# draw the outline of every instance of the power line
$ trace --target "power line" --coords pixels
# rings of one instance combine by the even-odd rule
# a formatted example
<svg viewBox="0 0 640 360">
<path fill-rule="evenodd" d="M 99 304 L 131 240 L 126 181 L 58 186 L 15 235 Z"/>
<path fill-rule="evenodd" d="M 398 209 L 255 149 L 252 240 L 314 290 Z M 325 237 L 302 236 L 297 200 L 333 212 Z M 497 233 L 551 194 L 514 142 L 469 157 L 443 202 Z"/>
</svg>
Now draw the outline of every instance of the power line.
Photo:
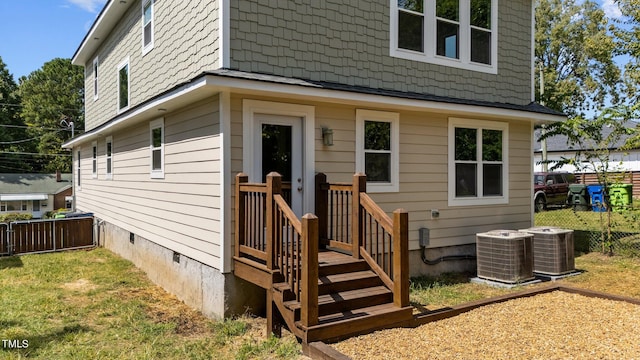
<svg viewBox="0 0 640 360">
<path fill-rule="evenodd" d="M 49 107 L 41 106 L 36 106 L 35 108 L 42 110 L 43 109 L 52 110 L 60 110 L 77 111 L 81 113 L 84 113 L 84 109 L 80 109 L 62 108 Z M 6 103 L 0 102 L 0 105 L 10 107 L 24 108 L 25 106 L 21 104 L 16 104 Z"/>
<path fill-rule="evenodd" d="M 71 157 L 73 155 L 71 154 L 43 154 L 39 153 L 21 152 L 14 152 L 4 151 L 0 151 L 0 154 L 11 154 L 28 155 L 47 156 L 67 156 Z"/>
<path fill-rule="evenodd" d="M 13 128 L 21 128 L 30 129 L 47 130 L 56 131 L 61 130 L 65 130 L 70 131 L 70 129 L 64 128 L 47 128 L 35 126 L 17 125 L 12 125 L 0 124 L 0 127 Z"/>
<path fill-rule="evenodd" d="M 21 140 L 12 141 L 4 142 L 0 142 L 0 145 L 9 145 L 22 143 L 36 140 L 40 139 L 44 136 L 39 136 L 33 138 Z M 56 133 L 64 130 L 66 129 L 61 129 L 55 132 Z"/>
</svg>

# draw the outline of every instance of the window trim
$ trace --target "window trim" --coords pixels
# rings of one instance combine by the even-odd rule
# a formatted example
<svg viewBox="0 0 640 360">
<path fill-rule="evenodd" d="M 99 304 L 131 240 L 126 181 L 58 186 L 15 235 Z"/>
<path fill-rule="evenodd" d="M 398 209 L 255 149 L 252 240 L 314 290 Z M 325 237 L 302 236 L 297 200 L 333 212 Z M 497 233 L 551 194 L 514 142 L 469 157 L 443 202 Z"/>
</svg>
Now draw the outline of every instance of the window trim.
<svg viewBox="0 0 640 360">
<path fill-rule="evenodd" d="M 165 135 L 164 118 L 160 118 L 155 120 L 154 120 L 149 123 L 149 139 L 150 143 L 149 147 L 150 161 L 150 177 L 153 179 L 164 179 L 165 175 Z M 159 148 L 153 148 L 153 129 L 161 128 L 161 144 Z M 153 169 L 153 152 L 160 150 L 160 169 L 156 170 Z"/>
<path fill-rule="evenodd" d="M 146 54 L 153 49 L 155 37 L 154 34 L 155 20 L 154 22 L 155 8 L 155 0 L 143 0 L 141 3 L 141 19 L 142 29 L 141 27 L 142 34 L 141 38 L 142 50 L 142 55 Z M 150 26 L 150 39 L 149 43 L 145 46 L 145 16 L 144 11 L 147 4 L 150 6 L 151 12 L 151 18 L 149 22 Z"/>
<path fill-rule="evenodd" d="M 94 98 L 93 96 L 94 101 L 98 100 L 99 98 L 99 88 L 98 84 L 99 80 L 99 58 L 100 57 L 96 56 L 93 61 L 93 76 L 94 94 Z"/>
<path fill-rule="evenodd" d="M 113 178 L 113 136 L 109 136 L 105 138 L 105 179 L 110 180 Z M 111 150 L 109 153 L 109 143 L 111 146 Z M 109 172 L 109 167 L 111 168 L 110 170 Z"/>
<path fill-rule="evenodd" d="M 77 147 L 76 150 L 77 163 L 76 170 L 76 190 L 81 190 L 81 147 Z"/>
<path fill-rule="evenodd" d="M 479 120 L 456 118 L 449 118 L 448 131 L 448 206 L 455 206 L 491 205 L 500 204 L 509 204 L 509 124 L 505 122 Z M 455 127 L 462 127 L 480 130 L 477 137 L 480 137 L 483 129 L 502 131 L 502 161 L 503 171 L 502 175 L 503 187 L 502 196 L 484 196 L 457 198 L 455 196 L 456 186 L 455 158 Z M 482 173 L 483 169 L 482 164 L 482 158 L 478 155 L 477 182 L 478 191 L 481 192 L 483 183 Z M 481 141 L 477 149 L 479 155 L 482 148 Z"/>
<path fill-rule="evenodd" d="M 94 179 L 98 177 L 98 150 L 97 141 L 94 141 L 91 143 L 92 147 L 92 178 L 94 178 Z"/>
<path fill-rule="evenodd" d="M 360 109 L 356 109 L 356 171 L 365 173 L 364 125 L 365 125 L 365 120 L 381 122 L 387 122 L 391 123 L 391 145 L 391 166 L 390 173 L 391 181 L 387 183 L 373 182 L 367 182 L 367 192 L 399 192 L 399 113 Z"/>
<path fill-rule="evenodd" d="M 480 72 L 498 74 L 498 0 L 491 0 L 491 54 L 492 64 L 488 65 L 471 61 L 471 31 L 472 27 L 470 16 L 470 0 L 460 0 L 460 16 L 459 20 L 460 28 L 459 51 L 459 59 L 449 58 L 444 56 L 436 55 L 436 46 L 437 38 L 435 1 L 424 0 L 423 26 L 424 52 L 398 48 L 398 41 L 399 9 L 397 0 L 390 0 L 390 56 L 400 58 Z"/>
<path fill-rule="evenodd" d="M 130 95 L 131 91 L 130 87 L 131 83 L 131 69 L 129 61 L 129 56 L 125 60 L 118 65 L 116 75 L 116 88 L 117 104 L 118 110 L 117 108 L 118 113 L 124 112 L 124 111 L 128 110 L 131 104 L 131 97 Z M 122 107 L 120 103 L 120 71 L 125 67 L 127 67 L 127 106 Z"/>
</svg>

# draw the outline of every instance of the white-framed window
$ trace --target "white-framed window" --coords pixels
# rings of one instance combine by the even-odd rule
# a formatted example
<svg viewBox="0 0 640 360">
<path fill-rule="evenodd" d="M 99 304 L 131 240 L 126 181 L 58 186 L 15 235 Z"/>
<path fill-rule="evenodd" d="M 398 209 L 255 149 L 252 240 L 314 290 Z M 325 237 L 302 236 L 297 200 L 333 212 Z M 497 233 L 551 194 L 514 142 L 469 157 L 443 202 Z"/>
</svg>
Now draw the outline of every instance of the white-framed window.
<svg viewBox="0 0 640 360">
<path fill-rule="evenodd" d="M 98 162 L 98 151 L 97 142 L 93 140 L 92 145 L 92 178 L 97 178 L 98 174 L 98 168 L 97 170 L 98 165 L 97 160 Z"/>
<path fill-rule="evenodd" d="M 508 203 L 509 198 L 508 191 L 508 123 L 454 118 L 450 118 L 448 133 L 448 171 L 448 200 L 450 206 L 484 205 Z"/>
<path fill-rule="evenodd" d="M 130 100 L 130 76 L 129 59 L 124 60 L 118 67 L 117 83 L 118 87 L 118 111 L 124 111 L 128 109 Z"/>
<path fill-rule="evenodd" d="M 0 202 L 0 212 L 6 212 L 7 210 L 7 202 Z"/>
<path fill-rule="evenodd" d="M 150 122 L 150 158 L 151 178 L 164 178 L 164 119 L 160 118 Z"/>
<path fill-rule="evenodd" d="M 367 175 L 367 192 L 399 192 L 399 113 L 356 109 L 356 171 L 362 172 Z"/>
<path fill-rule="evenodd" d="M 113 140 L 112 136 L 109 136 L 105 138 L 105 144 L 106 166 L 106 179 L 112 179 L 113 175 Z"/>
<path fill-rule="evenodd" d="M 76 175 L 77 179 L 76 182 L 76 186 L 77 190 L 81 190 L 81 150 L 79 147 L 76 151 Z"/>
<path fill-rule="evenodd" d="M 28 208 L 27 201 L 21 201 L 20 203 L 20 207 L 21 211 L 27 211 Z"/>
<path fill-rule="evenodd" d="M 495 74 L 497 73 L 497 48 L 498 0 L 391 0 L 390 27 L 390 56 L 454 67 Z"/>
<path fill-rule="evenodd" d="M 142 49 L 144 55 L 153 48 L 154 42 L 154 0 L 143 0 L 142 3 Z"/>
<path fill-rule="evenodd" d="M 99 97 L 99 88 L 98 84 L 99 78 L 99 59 L 97 56 L 93 61 L 93 75 L 94 95 L 94 101 L 98 99 Z"/>
</svg>

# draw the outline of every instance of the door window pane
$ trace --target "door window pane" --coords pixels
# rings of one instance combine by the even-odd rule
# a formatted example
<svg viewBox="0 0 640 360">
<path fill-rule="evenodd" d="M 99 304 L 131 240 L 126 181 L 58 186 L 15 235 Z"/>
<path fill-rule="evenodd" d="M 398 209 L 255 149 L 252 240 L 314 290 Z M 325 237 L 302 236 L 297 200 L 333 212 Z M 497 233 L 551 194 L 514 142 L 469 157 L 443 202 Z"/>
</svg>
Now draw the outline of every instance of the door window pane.
<svg viewBox="0 0 640 360">
<path fill-rule="evenodd" d="M 290 182 L 292 177 L 292 127 L 284 125 L 262 124 L 262 180 L 266 182 L 266 175 L 273 171 L 278 172 L 282 177 L 282 181 L 286 182 Z"/>
</svg>

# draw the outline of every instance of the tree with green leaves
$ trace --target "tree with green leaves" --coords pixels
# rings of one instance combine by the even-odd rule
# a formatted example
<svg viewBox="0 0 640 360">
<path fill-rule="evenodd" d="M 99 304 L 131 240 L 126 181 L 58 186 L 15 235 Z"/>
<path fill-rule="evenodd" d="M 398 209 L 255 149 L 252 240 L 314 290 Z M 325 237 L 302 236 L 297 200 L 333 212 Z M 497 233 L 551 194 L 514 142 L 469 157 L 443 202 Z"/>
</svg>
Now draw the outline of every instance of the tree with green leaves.
<svg viewBox="0 0 640 360">
<path fill-rule="evenodd" d="M 540 73 L 543 73 L 544 92 L 536 86 L 536 100 L 548 107 L 572 116 L 584 116 L 589 112 L 603 108 L 608 103 L 617 104 L 619 100 L 619 88 L 621 73 L 619 68 L 614 61 L 616 42 L 612 34 L 613 26 L 597 3 L 591 0 L 579 1 L 573 0 L 536 0 L 535 56 L 537 65 L 535 73 L 536 83 L 540 84 Z"/>
<path fill-rule="evenodd" d="M 72 121 L 76 129 L 84 129 L 83 105 L 84 101 L 84 76 L 82 68 L 71 64 L 70 59 L 56 58 L 44 64 L 42 68 L 20 79 L 19 94 L 22 99 L 22 105 L 21 116 L 29 127 L 29 135 L 38 138 L 36 149 L 42 155 L 44 172 L 53 172 L 57 170 L 64 172 L 71 172 L 71 155 L 53 155 L 66 153 L 60 146 L 72 137 L 68 128 L 61 125 L 61 120 Z"/>
<path fill-rule="evenodd" d="M 628 104 L 637 104 L 640 100 L 640 0 L 617 0 L 616 2 L 622 14 L 622 18 L 617 21 L 621 24 L 616 30 L 616 34 L 619 38 L 618 54 L 629 56 L 629 61 L 625 64 L 624 71 L 625 94 L 628 96 Z"/>
<path fill-rule="evenodd" d="M 26 155 L 17 153 L 25 152 L 29 145 L 29 139 L 24 127 L 24 123 L 19 115 L 20 105 L 21 102 L 17 92 L 18 87 L 13 77 L 9 72 L 1 58 L 0 59 L 0 172 L 8 173 L 11 172 L 28 172 L 32 170 L 30 161 L 23 161 Z"/>
</svg>

